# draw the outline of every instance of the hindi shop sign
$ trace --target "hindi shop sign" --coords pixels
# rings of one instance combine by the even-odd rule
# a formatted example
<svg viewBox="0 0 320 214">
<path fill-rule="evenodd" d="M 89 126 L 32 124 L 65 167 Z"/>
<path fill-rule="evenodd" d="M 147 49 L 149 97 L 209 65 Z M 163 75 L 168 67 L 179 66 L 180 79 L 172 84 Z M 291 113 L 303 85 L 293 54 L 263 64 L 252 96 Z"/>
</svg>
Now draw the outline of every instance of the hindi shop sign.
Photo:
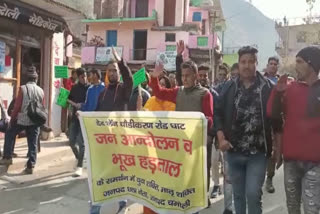
<svg viewBox="0 0 320 214">
<path fill-rule="evenodd" d="M 112 51 L 112 47 L 98 47 L 96 51 L 96 63 L 101 64 L 107 64 L 109 62 L 113 59 L 114 61 L 114 57 Z M 118 53 L 120 57 L 122 57 L 123 51 L 123 47 L 114 47 L 117 52 Z"/>
<path fill-rule="evenodd" d="M 176 69 L 176 60 L 177 52 L 175 51 L 166 51 L 164 52 L 160 52 L 157 56 L 157 62 L 161 62 L 164 66 L 164 68 L 168 71 L 175 71 Z"/>
<path fill-rule="evenodd" d="M 44 14 L 40 14 L 36 11 L 28 8 L 17 5 L 10 1 L 11 2 L 9 2 L 5 0 L 0 0 L 0 17 L 4 17 L 13 20 L 17 21 L 18 23 L 31 25 L 44 29 L 55 32 L 62 32 L 63 28 L 63 22 L 55 19 Z"/>
<path fill-rule="evenodd" d="M 112 203 L 122 200 L 129 199 L 148 207 L 160 214 L 192 214 L 207 207 L 206 135 L 207 121 L 202 113 L 190 112 L 186 113 L 182 112 L 80 112 L 80 119 L 81 127 L 86 146 L 86 151 L 89 158 L 88 179 L 91 199 L 94 204 L 103 203 Z"/>
<path fill-rule="evenodd" d="M 55 78 L 68 78 L 68 66 L 58 66 L 56 65 L 54 69 L 55 69 Z"/>
</svg>

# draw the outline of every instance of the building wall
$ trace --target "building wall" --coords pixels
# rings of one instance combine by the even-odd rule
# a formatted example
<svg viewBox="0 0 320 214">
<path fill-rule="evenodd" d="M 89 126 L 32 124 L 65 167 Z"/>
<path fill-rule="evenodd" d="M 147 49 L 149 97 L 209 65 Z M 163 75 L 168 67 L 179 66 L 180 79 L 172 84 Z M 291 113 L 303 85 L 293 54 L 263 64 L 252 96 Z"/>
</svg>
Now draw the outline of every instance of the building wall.
<svg viewBox="0 0 320 214">
<path fill-rule="evenodd" d="M 125 60 L 132 60 L 132 54 L 134 34 L 134 30 L 148 30 L 147 45 L 147 60 L 155 60 L 157 53 L 166 50 L 166 45 L 176 45 L 177 41 L 181 40 L 188 41 L 189 33 L 181 31 L 179 32 L 168 32 L 170 33 L 176 33 L 176 42 L 169 42 L 165 42 L 165 35 L 167 32 L 163 31 L 152 31 L 151 29 L 153 22 L 122 22 L 119 27 L 119 23 L 107 23 L 91 24 L 89 28 L 88 37 L 89 42 L 94 36 L 98 36 L 102 37 L 105 44 L 106 34 L 107 30 L 118 30 L 117 46 L 124 46 L 123 55 Z M 83 53 L 83 58 L 82 62 L 91 62 L 95 58 L 91 56 L 94 52 L 94 48 L 91 47 L 87 49 L 87 53 Z"/>
<path fill-rule="evenodd" d="M 156 9 L 156 0 L 149 0 L 148 7 L 148 16 L 151 17 L 152 15 L 152 11 Z M 140 3 L 139 2 L 139 0 L 131 0 L 131 17 L 135 17 L 136 11 L 136 2 Z"/>
<path fill-rule="evenodd" d="M 189 48 L 193 48 L 206 49 L 211 49 L 215 43 L 214 44 L 215 39 L 213 35 L 213 34 L 209 35 L 190 35 L 188 40 L 188 44 Z M 202 47 L 198 46 L 197 40 L 198 42 L 198 37 L 208 37 L 208 44 L 209 45 L 205 46 Z"/>
<path fill-rule="evenodd" d="M 84 14 L 89 18 L 93 18 L 94 16 L 94 2 L 97 1 L 102 1 L 100 0 L 80 0 L 82 1 L 76 0 L 54 0 L 52 1 L 57 2 L 72 8 L 76 10 L 80 11 Z"/>
<path fill-rule="evenodd" d="M 311 24 L 309 25 L 304 25 L 288 26 L 279 28 L 278 31 L 284 46 L 284 47 L 288 46 L 288 51 L 290 52 L 294 52 L 294 53 L 305 47 L 309 45 L 319 45 L 320 43 L 320 24 Z M 301 40 L 301 34 L 305 35 L 304 41 L 298 41 L 299 37 Z"/>
<path fill-rule="evenodd" d="M 176 0 L 176 7 L 175 26 L 182 26 L 184 19 L 184 13 L 185 15 L 184 6 L 184 1 L 186 0 Z M 164 25 L 164 0 L 155 0 L 155 7 L 157 12 L 158 18 L 159 27 Z"/>
<path fill-rule="evenodd" d="M 178 26 L 182 26 L 182 25 L 184 21 L 184 0 L 176 0 L 176 10 L 175 25 Z"/>
<path fill-rule="evenodd" d="M 149 0 L 149 17 L 153 16 L 152 15 L 152 11 L 155 10 L 156 10 L 156 0 Z"/>
<path fill-rule="evenodd" d="M 56 33 L 53 35 L 52 46 L 52 68 L 51 76 L 52 80 L 51 84 L 51 94 L 52 94 L 50 103 L 51 105 L 51 127 L 53 130 L 54 135 L 57 136 L 61 133 L 61 107 L 55 104 L 58 97 L 59 93 L 59 90 L 62 85 L 61 79 L 59 78 L 55 78 L 54 75 L 54 67 L 57 65 L 63 65 L 64 47 L 64 34 L 62 33 Z"/>
<path fill-rule="evenodd" d="M 320 45 L 320 24 L 305 24 L 303 25 L 298 25 L 279 27 L 277 28 L 281 41 L 277 46 L 281 46 L 277 50 L 277 51 L 281 57 L 281 64 L 280 73 L 290 73 L 294 76 L 295 74 L 294 67 L 296 55 L 302 48 L 312 45 Z M 305 35 L 303 39 L 301 38 L 302 34 Z"/>
<path fill-rule="evenodd" d="M 209 18 L 209 12 L 206 10 L 200 9 L 202 8 L 193 7 L 189 7 L 189 11 L 187 19 L 187 22 L 194 22 L 192 21 L 193 15 L 193 13 L 196 12 L 201 12 L 202 14 L 202 19 L 208 20 Z"/>
<path fill-rule="evenodd" d="M 157 14 L 158 18 L 158 22 L 159 26 L 163 26 L 164 24 L 164 0 L 156 0 L 155 7 L 156 5 Z"/>
</svg>

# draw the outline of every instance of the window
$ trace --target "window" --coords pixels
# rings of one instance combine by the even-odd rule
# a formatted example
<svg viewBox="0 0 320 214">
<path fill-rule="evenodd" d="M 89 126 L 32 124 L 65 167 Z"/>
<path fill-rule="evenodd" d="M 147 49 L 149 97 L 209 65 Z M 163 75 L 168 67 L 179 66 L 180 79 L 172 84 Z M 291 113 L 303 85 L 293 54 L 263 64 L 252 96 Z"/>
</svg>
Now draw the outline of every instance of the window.
<svg viewBox="0 0 320 214">
<path fill-rule="evenodd" d="M 176 45 L 166 45 L 166 51 L 176 51 Z"/>
<path fill-rule="evenodd" d="M 197 40 L 197 45 L 200 47 L 207 47 L 208 45 L 208 37 L 198 37 Z"/>
<path fill-rule="evenodd" d="M 146 60 L 147 54 L 147 30 L 134 30 L 134 35 L 133 48 L 134 46 L 133 55 L 133 60 Z"/>
<path fill-rule="evenodd" d="M 202 20 L 202 16 L 201 12 L 194 12 L 193 15 L 192 21 L 195 22 L 201 22 Z"/>
<path fill-rule="evenodd" d="M 137 0 L 136 3 L 136 12 L 135 16 L 136 18 L 141 17 L 148 17 L 148 13 L 149 1 L 147 0 Z"/>
<path fill-rule="evenodd" d="M 107 44 L 106 42 L 107 46 L 108 47 L 117 46 L 117 31 L 115 30 L 108 30 L 107 33 L 107 39 L 106 37 Z"/>
<path fill-rule="evenodd" d="M 174 33 L 166 33 L 165 36 L 165 41 L 168 42 L 175 42 L 176 40 L 176 34 Z"/>
<path fill-rule="evenodd" d="M 307 39 L 307 33 L 304 31 L 300 31 L 302 32 L 298 32 L 297 35 L 297 42 L 300 43 L 305 43 Z"/>
</svg>

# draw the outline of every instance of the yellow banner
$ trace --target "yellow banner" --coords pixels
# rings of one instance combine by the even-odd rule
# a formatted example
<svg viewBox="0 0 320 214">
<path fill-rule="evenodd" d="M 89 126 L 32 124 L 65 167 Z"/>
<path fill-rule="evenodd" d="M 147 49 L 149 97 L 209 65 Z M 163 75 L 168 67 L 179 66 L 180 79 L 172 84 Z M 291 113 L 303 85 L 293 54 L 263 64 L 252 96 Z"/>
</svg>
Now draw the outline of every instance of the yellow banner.
<svg viewBox="0 0 320 214">
<path fill-rule="evenodd" d="M 81 112 L 80 119 L 83 136 L 85 141 L 88 160 L 88 176 L 91 198 L 93 203 L 108 203 L 128 199 L 142 204 L 161 214 L 186 213 L 193 213 L 207 207 L 206 141 L 207 121 L 202 113 L 186 112 L 93 112 L 89 113 Z"/>
</svg>

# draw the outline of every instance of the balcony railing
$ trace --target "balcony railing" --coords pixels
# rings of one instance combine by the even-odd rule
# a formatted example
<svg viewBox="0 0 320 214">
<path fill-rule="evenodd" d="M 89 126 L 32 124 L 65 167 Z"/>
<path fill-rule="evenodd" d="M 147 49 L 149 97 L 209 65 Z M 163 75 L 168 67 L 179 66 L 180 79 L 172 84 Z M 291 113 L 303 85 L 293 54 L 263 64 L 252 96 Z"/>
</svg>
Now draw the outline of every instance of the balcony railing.
<svg viewBox="0 0 320 214">
<path fill-rule="evenodd" d="M 157 53 L 157 49 L 155 48 L 152 48 L 148 49 L 130 49 L 130 60 L 138 61 L 151 60 L 155 60 L 156 58 Z"/>
</svg>

